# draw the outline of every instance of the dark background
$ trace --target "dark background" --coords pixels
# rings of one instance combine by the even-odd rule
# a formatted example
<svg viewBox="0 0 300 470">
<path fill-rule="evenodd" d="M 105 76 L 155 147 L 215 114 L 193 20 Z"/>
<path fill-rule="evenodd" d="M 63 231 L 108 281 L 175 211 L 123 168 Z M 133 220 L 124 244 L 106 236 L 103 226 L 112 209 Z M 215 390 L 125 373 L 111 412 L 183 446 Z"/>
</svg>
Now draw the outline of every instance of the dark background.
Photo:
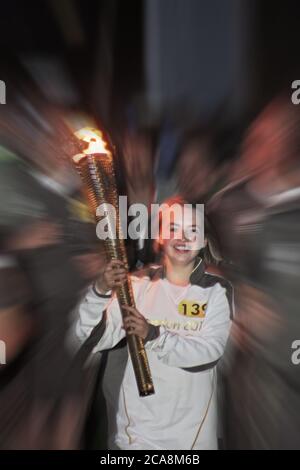
<svg viewBox="0 0 300 470">
<path fill-rule="evenodd" d="M 163 114 L 172 114 L 184 103 L 197 102 L 196 110 L 204 120 L 219 109 L 226 110 L 227 125 L 238 125 L 279 90 L 290 87 L 291 82 L 299 77 L 300 4 L 296 1 L 277 2 L 253 0 L 200 1 L 168 0 L 162 2 L 139 0 L 57 0 L 25 1 L 12 0 L 1 2 L 0 31 L 0 78 L 6 81 L 8 101 L 13 89 L 13 85 L 21 87 L 25 79 L 30 81 L 51 101 L 73 107 L 83 108 L 96 113 L 108 128 L 122 123 L 134 108 L 150 110 L 151 122 L 156 124 Z M 159 77 L 160 95 L 154 111 L 151 95 L 153 77 Z M 180 87 L 185 79 L 189 100 Z M 172 73 L 180 68 L 184 71 L 183 75 Z M 201 93 L 206 99 L 197 101 Z M 172 41 L 174 30 L 177 35 L 176 40 Z"/>
</svg>

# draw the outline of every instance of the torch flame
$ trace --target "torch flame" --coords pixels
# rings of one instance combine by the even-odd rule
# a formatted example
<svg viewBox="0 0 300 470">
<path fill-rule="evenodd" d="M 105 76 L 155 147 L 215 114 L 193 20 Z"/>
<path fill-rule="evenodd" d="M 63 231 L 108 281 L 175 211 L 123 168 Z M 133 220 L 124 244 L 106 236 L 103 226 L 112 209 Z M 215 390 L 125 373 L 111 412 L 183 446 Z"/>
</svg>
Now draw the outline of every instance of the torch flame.
<svg viewBox="0 0 300 470">
<path fill-rule="evenodd" d="M 110 153 L 106 146 L 106 142 L 104 141 L 103 136 L 101 131 L 97 129 L 89 127 L 85 127 L 75 132 L 75 136 L 80 140 L 89 143 L 88 147 L 82 152 L 86 155 L 97 154 L 105 154 L 109 155 Z"/>
</svg>

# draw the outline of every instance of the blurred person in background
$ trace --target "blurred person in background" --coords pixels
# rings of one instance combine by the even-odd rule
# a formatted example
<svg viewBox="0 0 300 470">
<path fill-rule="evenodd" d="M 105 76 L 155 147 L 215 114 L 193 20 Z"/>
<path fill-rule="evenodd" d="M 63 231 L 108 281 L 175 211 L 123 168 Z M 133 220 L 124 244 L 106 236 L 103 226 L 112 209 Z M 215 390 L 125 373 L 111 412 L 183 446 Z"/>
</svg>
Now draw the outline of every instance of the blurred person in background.
<svg viewBox="0 0 300 470">
<path fill-rule="evenodd" d="M 17 97 L 14 103 L 1 110 L 0 123 L 1 152 L 0 159 L 0 238 L 1 242 L 0 267 L 1 289 L 0 324 L 1 338 L 7 344 L 7 364 L 0 370 L 0 449 L 52 449 L 75 448 L 80 445 L 85 410 L 82 377 L 79 364 L 73 367 L 74 351 L 65 344 L 70 316 L 85 286 L 101 268 L 101 257 L 95 254 L 97 247 L 93 225 L 83 204 L 74 195 L 78 189 L 78 180 L 69 163 L 70 157 L 81 150 L 81 145 L 64 126 L 59 112 L 48 106 L 36 108 L 36 102 L 24 96 Z"/>
<path fill-rule="evenodd" d="M 210 132 L 199 128 L 195 129 L 186 130 L 181 137 L 177 136 L 176 155 L 172 168 L 162 181 L 158 180 L 157 195 L 159 201 L 178 192 L 189 200 L 201 203 L 206 203 L 210 197 L 216 190 L 216 186 L 218 179 L 218 173 L 216 167 L 215 160 L 213 139 Z M 170 141 L 168 146 L 173 145 L 173 141 Z M 163 154 L 160 158 L 164 158 Z"/>
<path fill-rule="evenodd" d="M 186 199 L 203 203 L 206 203 L 214 189 L 216 182 L 217 173 L 215 169 L 212 137 L 206 132 L 196 130 L 187 132 L 180 147 L 175 170 L 177 175 L 178 185 L 178 190 Z"/>
<path fill-rule="evenodd" d="M 122 143 L 123 163 L 125 170 L 125 177 L 129 202 L 129 204 L 142 203 L 148 208 L 153 201 L 155 196 L 154 165 L 154 159 L 155 151 L 153 139 L 150 130 L 143 130 L 132 131 L 128 130 L 126 134 L 124 135 Z"/>
<path fill-rule="evenodd" d="M 243 144 L 241 157 L 237 169 L 238 180 L 216 196 L 210 206 L 211 212 L 219 222 L 218 228 L 223 235 L 223 254 L 230 259 L 229 270 L 235 282 L 236 292 L 236 319 L 227 353 L 227 370 L 224 375 L 228 394 L 224 403 L 226 444 L 228 448 L 243 449 L 295 449 L 299 444 L 300 421 L 297 411 L 300 405 L 300 390 L 299 373 L 291 359 L 293 341 L 300 336 L 300 326 L 298 310 L 299 298 L 297 287 L 300 281 L 299 248 L 299 111 L 291 104 L 289 96 L 281 95 L 269 103 L 250 127 Z"/>
<path fill-rule="evenodd" d="M 122 138 L 122 159 L 121 163 L 124 169 L 124 180 L 126 184 L 126 190 L 128 198 L 128 207 L 133 204 L 144 204 L 149 211 L 151 204 L 155 202 L 155 187 L 156 185 L 154 172 L 155 164 L 155 140 L 153 134 L 150 129 L 137 129 L 135 130 L 129 129 L 124 134 Z M 134 269 L 150 262 L 154 258 L 151 246 L 147 238 L 145 233 L 141 233 L 137 241 L 127 240 L 127 250 L 130 266 Z"/>
</svg>

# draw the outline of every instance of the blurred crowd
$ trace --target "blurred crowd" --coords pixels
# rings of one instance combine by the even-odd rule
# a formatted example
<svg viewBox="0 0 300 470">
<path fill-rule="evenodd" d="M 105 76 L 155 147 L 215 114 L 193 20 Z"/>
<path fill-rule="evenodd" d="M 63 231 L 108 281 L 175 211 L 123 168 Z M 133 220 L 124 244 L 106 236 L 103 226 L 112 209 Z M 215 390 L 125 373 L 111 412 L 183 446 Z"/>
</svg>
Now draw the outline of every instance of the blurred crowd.
<svg viewBox="0 0 300 470">
<path fill-rule="evenodd" d="M 261 449 L 300 448 L 300 367 L 292 362 L 292 343 L 300 338 L 300 145 L 300 113 L 285 94 L 274 98 L 261 110 L 247 127 L 234 154 L 222 159 L 222 143 L 216 138 L 213 126 L 195 125 L 191 128 L 160 125 L 159 130 L 129 127 L 113 137 L 116 143 L 116 162 L 121 194 L 128 194 L 129 203 L 140 202 L 148 205 L 178 193 L 191 202 L 205 203 L 212 257 L 207 269 L 230 280 L 235 290 L 235 316 L 227 351 L 219 367 L 220 409 L 220 447 L 227 449 Z M 93 219 L 81 192 L 81 183 L 71 163 L 71 157 L 83 150 L 83 143 L 76 138 L 66 110 L 40 103 L 24 95 L 0 110 L 0 338 L 6 345 L 6 365 L 0 365 L 0 449 L 48 449 L 105 448 L 105 414 L 102 410 L 101 377 L 103 366 L 100 358 L 89 361 L 89 351 L 80 350 L 70 331 L 77 305 L 88 285 L 102 273 L 106 264 L 102 243 L 97 239 Z M 155 259 L 150 239 L 127 242 L 131 270 L 136 269 Z"/>
</svg>

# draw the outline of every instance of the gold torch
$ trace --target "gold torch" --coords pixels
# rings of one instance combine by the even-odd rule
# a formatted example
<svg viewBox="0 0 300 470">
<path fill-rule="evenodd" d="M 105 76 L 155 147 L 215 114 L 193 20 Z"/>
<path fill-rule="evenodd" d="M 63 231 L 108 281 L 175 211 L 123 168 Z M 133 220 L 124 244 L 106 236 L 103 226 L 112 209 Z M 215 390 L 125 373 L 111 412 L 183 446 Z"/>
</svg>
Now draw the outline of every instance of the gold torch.
<svg viewBox="0 0 300 470">
<path fill-rule="evenodd" d="M 108 236 L 104 242 L 106 252 L 108 259 L 117 259 L 122 261 L 128 269 L 127 256 L 123 237 L 122 236 L 119 212 L 118 195 L 115 176 L 112 152 L 108 149 L 106 144 L 102 137 L 102 133 L 98 129 L 88 128 L 84 128 L 74 133 L 79 139 L 89 143 L 88 147 L 83 153 L 73 157 L 73 161 L 78 172 L 83 182 L 85 192 L 90 206 L 97 222 L 102 218 L 97 215 L 97 208 L 101 205 L 109 204 L 114 207 L 116 217 L 109 216 L 109 211 L 107 219 L 108 223 Z M 133 335 L 127 335 L 127 342 L 131 358 L 140 396 L 146 396 L 154 393 L 154 389 L 147 356 L 145 350 L 143 340 L 137 336 Z M 122 315 L 126 315 L 122 308 L 123 305 L 135 307 L 135 304 L 130 277 L 127 275 L 127 280 L 122 286 L 118 287 L 116 292 Z"/>
</svg>

